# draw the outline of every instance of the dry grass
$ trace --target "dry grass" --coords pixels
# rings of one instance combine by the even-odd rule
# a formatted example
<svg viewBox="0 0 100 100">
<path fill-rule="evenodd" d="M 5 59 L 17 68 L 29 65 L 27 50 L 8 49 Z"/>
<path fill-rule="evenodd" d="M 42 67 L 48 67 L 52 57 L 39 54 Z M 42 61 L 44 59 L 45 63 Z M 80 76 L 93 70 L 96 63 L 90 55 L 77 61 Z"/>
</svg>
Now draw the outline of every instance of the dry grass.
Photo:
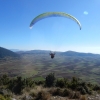
<svg viewBox="0 0 100 100">
<path fill-rule="evenodd" d="M 36 100 L 46 100 L 50 99 L 51 95 L 49 92 L 44 91 L 40 91 L 37 95 L 35 99 Z"/>
<path fill-rule="evenodd" d="M 84 95 L 82 95 L 78 92 L 73 91 L 69 89 L 65 89 L 57 88 L 53 87 L 55 88 L 51 87 L 53 88 L 45 88 L 41 86 L 35 86 L 32 90 L 31 88 L 29 92 L 29 89 L 24 90 L 23 94 L 18 96 L 19 95 L 16 96 L 15 94 L 14 98 L 16 98 L 18 100 L 24 100 L 22 99 L 29 95 L 35 100 L 87 100 L 87 97 Z"/>
<path fill-rule="evenodd" d="M 86 95 L 81 95 L 80 100 L 87 100 L 87 99 Z"/>
<path fill-rule="evenodd" d="M 81 96 L 80 92 L 75 92 L 71 90 L 67 89 L 55 88 L 54 88 L 49 91 L 51 95 L 52 94 L 54 96 L 68 97 L 70 99 L 79 99 Z"/>
<path fill-rule="evenodd" d="M 53 95 L 54 96 L 58 96 L 56 95 L 62 96 L 63 92 L 63 90 L 59 88 L 51 88 L 49 91 L 49 93 Z"/>
</svg>

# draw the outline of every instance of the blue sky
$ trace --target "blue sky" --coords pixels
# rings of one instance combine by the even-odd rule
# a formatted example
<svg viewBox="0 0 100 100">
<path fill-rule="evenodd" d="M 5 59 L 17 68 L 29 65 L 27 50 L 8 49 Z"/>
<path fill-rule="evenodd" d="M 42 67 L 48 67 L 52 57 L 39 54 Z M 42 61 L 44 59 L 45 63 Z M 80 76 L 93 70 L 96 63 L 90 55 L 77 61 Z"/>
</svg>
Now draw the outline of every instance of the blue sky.
<svg viewBox="0 0 100 100">
<path fill-rule="evenodd" d="M 0 46 L 9 49 L 29 50 L 39 49 L 43 50 L 60 51 L 66 51 L 70 50 L 74 51 L 83 52 L 100 53 L 100 0 L 0 0 Z M 54 17 L 46 18 L 38 22 L 34 25 L 32 29 L 29 28 L 29 25 L 33 18 L 42 13 L 47 12 L 65 12 L 72 15 L 77 18 L 80 22 L 82 26 L 82 30 L 79 30 L 79 26 L 73 21 L 70 19 L 65 18 L 61 17 Z"/>
</svg>

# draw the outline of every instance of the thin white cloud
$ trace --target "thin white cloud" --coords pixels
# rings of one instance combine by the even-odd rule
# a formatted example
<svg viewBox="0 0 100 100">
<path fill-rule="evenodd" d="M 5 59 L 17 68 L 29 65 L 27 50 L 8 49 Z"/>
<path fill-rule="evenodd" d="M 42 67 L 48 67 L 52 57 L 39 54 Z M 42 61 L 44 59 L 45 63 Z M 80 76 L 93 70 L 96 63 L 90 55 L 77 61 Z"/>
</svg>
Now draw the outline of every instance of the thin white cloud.
<svg viewBox="0 0 100 100">
<path fill-rule="evenodd" d="M 88 15 L 88 12 L 86 11 L 84 11 L 83 14 Z"/>
</svg>

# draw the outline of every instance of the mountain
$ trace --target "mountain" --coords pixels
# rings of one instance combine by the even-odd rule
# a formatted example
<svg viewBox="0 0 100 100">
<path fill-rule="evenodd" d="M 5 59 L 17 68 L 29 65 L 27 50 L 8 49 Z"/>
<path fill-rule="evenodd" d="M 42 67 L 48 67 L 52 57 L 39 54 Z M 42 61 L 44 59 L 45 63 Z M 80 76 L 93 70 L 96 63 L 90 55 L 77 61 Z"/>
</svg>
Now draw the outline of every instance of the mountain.
<svg viewBox="0 0 100 100">
<path fill-rule="evenodd" d="M 96 56 L 100 57 L 100 54 L 87 53 L 79 52 L 71 51 L 68 51 L 61 53 L 62 55 L 69 56 L 78 56 L 82 57 L 89 56 L 93 57 Z"/>
<path fill-rule="evenodd" d="M 53 59 L 52 60 L 49 54 L 51 52 L 48 50 L 31 50 L 29 51 L 23 51 L 15 52 L 20 55 L 21 59 L 13 59 L 6 61 L 1 61 L 0 64 L 0 74 L 8 73 L 9 76 L 14 77 L 18 75 L 25 77 L 25 76 L 29 76 L 34 77 L 34 78 L 43 76 L 44 77 L 49 73 L 53 72 L 55 73 L 57 77 L 62 77 L 69 78 L 69 79 L 74 76 L 76 76 L 87 81 L 91 81 L 95 83 L 100 83 L 100 54 L 84 53 L 72 51 L 60 52 L 56 52 L 55 58 Z M 8 67 L 9 66 L 11 67 Z"/>
<path fill-rule="evenodd" d="M 19 57 L 19 54 L 18 54 L 7 49 L 2 47 L 0 47 L 0 58 L 11 57 Z"/>
<path fill-rule="evenodd" d="M 49 50 L 31 50 L 29 51 L 19 51 L 16 53 L 21 54 L 46 54 L 50 52 Z"/>
<path fill-rule="evenodd" d="M 65 56 L 70 56 L 77 57 L 75 56 L 82 57 L 88 57 L 86 56 L 93 57 L 100 57 L 100 54 L 87 53 L 79 52 L 71 51 L 68 51 L 64 52 L 55 52 L 56 54 L 62 56 L 60 55 Z M 49 54 L 51 52 L 48 50 L 31 50 L 29 51 L 18 51 L 15 53 L 22 54 Z"/>
</svg>

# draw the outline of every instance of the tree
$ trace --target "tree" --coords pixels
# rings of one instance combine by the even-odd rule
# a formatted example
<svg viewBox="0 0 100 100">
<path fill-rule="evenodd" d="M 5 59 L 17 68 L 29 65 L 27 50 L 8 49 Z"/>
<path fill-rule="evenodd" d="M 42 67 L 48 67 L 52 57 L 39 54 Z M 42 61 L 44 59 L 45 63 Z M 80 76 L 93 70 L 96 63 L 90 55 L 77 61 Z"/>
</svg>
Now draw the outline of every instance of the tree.
<svg viewBox="0 0 100 100">
<path fill-rule="evenodd" d="M 54 86 L 55 80 L 56 79 L 54 73 L 50 73 L 50 74 L 46 76 L 46 78 L 45 83 L 47 87 L 49 87 Z"/>
</svg>

